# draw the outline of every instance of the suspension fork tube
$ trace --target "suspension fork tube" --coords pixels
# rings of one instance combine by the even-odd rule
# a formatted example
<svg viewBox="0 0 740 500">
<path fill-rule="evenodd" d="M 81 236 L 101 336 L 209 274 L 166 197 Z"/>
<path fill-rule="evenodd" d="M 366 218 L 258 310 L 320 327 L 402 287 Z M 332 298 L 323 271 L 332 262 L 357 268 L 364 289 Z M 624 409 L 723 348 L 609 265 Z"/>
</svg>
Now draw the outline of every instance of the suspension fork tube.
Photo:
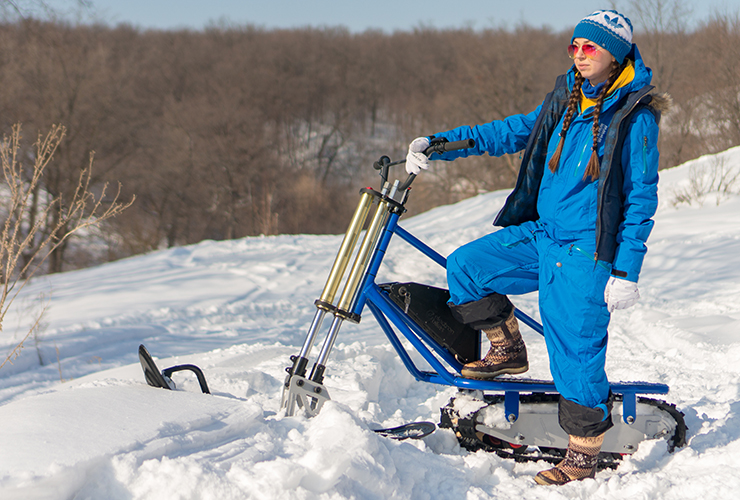
<svg viewBox="0 0 740 500">
<path fill-rule="evenodd" d="M 360 201 L 352 218 L 337 255 L 322 293 L 319 300 L 323 304 L 331 305 L 334 299 L 352 253 L 368 215 L 373 199 L 373 195 L 368 192 L 363 192 Z"/>
<path fill-rule="evenodd" d="M 306 370 L 308 363 L 308 357 L 324 318 L 327 312 L 325 308 L 317 307 L 317 310 L 301 350 L 297 357 L 292 357 L 292 361 L 294 362 L 291 372 L 293 374 L 301 377 L 305 376 Z"/>
<path fill-rule="evenodd" d="M 359 250 L 341 296 L 337 310 L 329 332 L 326 337 L 320 353 L 314 366 L 310 377 L 313 382 L 323 383 L 323 374 L 329 354 L 334 344 L 343 320 L 351 315 L 351 305 L 357 294 L 357 291 L 370 263 L 373 252 L 378 242 L 378 238 L 384 227 L 387 220 L 388 208 L 388 201 L 380 200 L 376 211 Z"/>
<path fill-rule="evenodd" d="M 320 298 L 315 302 L 317 310 L 306 337 L 304 343 L 298 356 L 290 356 L 294 366 L 288 369 L 290 373 L 301 377 L 305 375 L 308 362 L 308 357 L 312 348 L 327 312 L 334 308 L 333 303 L 340 283 L 345 272 L 350 258 L 366 220 L 373 200 L 373 195 L 368 192 L 363 192 L 357 206 L 336 256 Z"/>
<path fill-rule="evenodd" d="M 377 244 L 379 236 L 383 229 L 387 220 L 388 210 L 388 202 L 385 200 L 380 200 L 376 211 L 360 248 L 356 259 L 348 277 L 347 282 L 340 299 L 338 307 L 338 312 L 347 312 L 351 311 L 352 303 L 357 294 L 358 288 L 367 270 Z"/>
<path fill-rule="evenodd" d="M 323 383 L 323 377 L 326 366 L 326 362 L 337 337 L 340 328 L 344 319 L 336 314 L 325 340 L 318 358 L 313 367 L 311 373 L 310 378 L 312 381 L 320 384 Z"/>
</svg>

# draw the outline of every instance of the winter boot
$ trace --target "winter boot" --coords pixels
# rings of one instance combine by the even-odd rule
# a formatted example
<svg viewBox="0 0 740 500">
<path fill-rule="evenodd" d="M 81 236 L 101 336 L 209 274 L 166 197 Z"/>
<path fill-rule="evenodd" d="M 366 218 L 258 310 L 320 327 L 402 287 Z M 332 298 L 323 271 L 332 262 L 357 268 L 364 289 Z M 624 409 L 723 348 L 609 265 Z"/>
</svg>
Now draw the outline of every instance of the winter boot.
<svg viewBox="0 0 740 500">
<path fill-rule="evenodd" d="M 565 458 L 553 468 L 538 473 L 534 478 L 537 483 L 543 485 L 562 485 L 575 480 L 581 480 L 595 477 L 598 456 L 604 439 L 604 433 L 599 436 L 593 437 L 580 437 L 572 435 L 569 436 L 569 443 Z"/>
<path fill-rule="evenodd" d="M 482 380 L 491 379 L 503 374 L 517 374 L 526 372 L 529 368 L 527 357 L 526 347 L 520 333 L 518 323 L 512 307 L 507 319 L 496 326 L 483 330 L 491 344 L 490 350 L 483 359 L 466 364 L 461 371 L 462 377 Z"/>
</svg>

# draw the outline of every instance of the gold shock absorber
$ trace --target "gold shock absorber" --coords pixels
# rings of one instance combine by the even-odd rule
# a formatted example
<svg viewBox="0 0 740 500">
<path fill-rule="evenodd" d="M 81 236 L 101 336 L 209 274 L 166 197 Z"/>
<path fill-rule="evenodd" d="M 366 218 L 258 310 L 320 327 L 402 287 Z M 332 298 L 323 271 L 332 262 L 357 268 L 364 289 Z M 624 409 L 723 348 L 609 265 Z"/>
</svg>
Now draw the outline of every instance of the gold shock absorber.
<svg viewBox="0 0 740 500">
<path fill-rule="evenodd" d="M 352 253 L 368 215 L 373 199 L 373 195 L 368 192 L 363 192 L 355 212 L 343 240 L 322 293 L 316 306 L 327 310 L 333 302 Z"/>
<path fill-rule="evenodd" d="M 388 211 L 388 202 L 381 199 L 378 204 L 378 208 L 374 215 L 351 270 L 339 302 L 338 310 L 346 312 L 351 312 L 352 304 L 358 288 L 370 263 L 370 259 L 384 225 Z"/>
<path fill-rule="evenodd" d="M 378 206 L 358 252 L 342 293 L 337 309 L 334 313 L 334 319 L 324 342 L 320 353 L 310 375 L 310 380 L 319 384 L 323 382 L 324 371 L 329 354 L 337 337 L 340 327 L 345 319 L 356 321 L 352 316 L 351 309 L 359 287 L 370 263 L 378 238 L 384 228 L 387 217 L 389 203 L 385 200 L 380 200 Z"/>
</svg>

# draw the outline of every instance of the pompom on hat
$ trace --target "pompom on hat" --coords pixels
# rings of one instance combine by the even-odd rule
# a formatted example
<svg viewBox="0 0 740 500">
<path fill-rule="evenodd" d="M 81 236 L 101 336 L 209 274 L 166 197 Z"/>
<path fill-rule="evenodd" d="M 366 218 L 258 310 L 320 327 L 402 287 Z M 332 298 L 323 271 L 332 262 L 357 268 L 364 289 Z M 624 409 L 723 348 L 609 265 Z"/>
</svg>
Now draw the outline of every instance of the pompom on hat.
<svg viewBox="0 0 740 500">
<path fill-rule="evenodd" d="M 577 38 L 585 38 L 597 44 L 610 52 L 620 64 L 631 50 L 633 29 L 631 21 L 625 16 L 614 10 L 598 10 L 582 19 L 575 27 L 571 42 Z"/>
</svg>

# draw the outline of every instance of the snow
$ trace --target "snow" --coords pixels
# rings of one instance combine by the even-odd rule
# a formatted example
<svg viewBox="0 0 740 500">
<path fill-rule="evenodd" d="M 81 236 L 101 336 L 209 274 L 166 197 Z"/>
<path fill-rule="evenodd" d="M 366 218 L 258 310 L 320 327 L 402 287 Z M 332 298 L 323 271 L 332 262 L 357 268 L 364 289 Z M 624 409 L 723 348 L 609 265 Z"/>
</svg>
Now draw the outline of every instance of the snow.
<svg viewBox="0 0 740 500">
<path fill-rule="evenodd" d="M 638 498 L 734 498 L 740 485 L 740 251 L 740 195 L 706 196 L 701 203 L 674 205 L 671 201 L 708 165 L 740 166 L 740 148 L 661 172 L 659 210 L 640 282 L 641 302 L 612 316 L 607 370 L 611 380 L 662 382 L 672 387 L 665 399 L 686 413 L 689 445 L 669 455 L 664 441 L 647 441 L 616 470 L 600 472 L 596 478 L 556 488 L 537 486 L 531 478 L 545 463 L 515 463 L 484 452 L 470 453 L 461 449 L 451 431 L 440 429 L 423 440 L 397 442 L 370 431 L 415 420 L 439 421 L 439 410 L 457 390 L 418 382 L 408 373 L 369 313 L 359 325 L 345 323 L 328 363 L 326 385 L 332 398 L 317 417 L 285 416 L 280 410 L 280 396 L 289 356 L 299 351 L 342 236 L 285 235 L 200 244 L 153 253 L 93 268 L 38 279 L 25 290 L 4 325 L 0 346 L 7 353 L 46 304 L 39 331 L 27 341 L 20 356 L 0 371 L 0 499 L 14 499 L 334 499 Z M 495 191 L 400 222 L 402 226 L 444 254 L 491 230 L 490 222 L 508 193 Z M 399 240 L 392 243 L 378 281 L 416 281 L 444 287 L 443 270 Z M 213 395 L 201 395 L 195 377 L 188 373 L 175 373 L 176 392 L 146 386 L 136 353 L 139 343 L 145 343 L 162 368 L 187 362 L 203 368 Z M 550 379 L 544 343 L 536 333 L 524 327 L 533 378 Z M 523 312 L 538 318 L 536 293 L 514 299 Z M 491 424 L 502 416 L 490 414 Z"/>
</svg>

